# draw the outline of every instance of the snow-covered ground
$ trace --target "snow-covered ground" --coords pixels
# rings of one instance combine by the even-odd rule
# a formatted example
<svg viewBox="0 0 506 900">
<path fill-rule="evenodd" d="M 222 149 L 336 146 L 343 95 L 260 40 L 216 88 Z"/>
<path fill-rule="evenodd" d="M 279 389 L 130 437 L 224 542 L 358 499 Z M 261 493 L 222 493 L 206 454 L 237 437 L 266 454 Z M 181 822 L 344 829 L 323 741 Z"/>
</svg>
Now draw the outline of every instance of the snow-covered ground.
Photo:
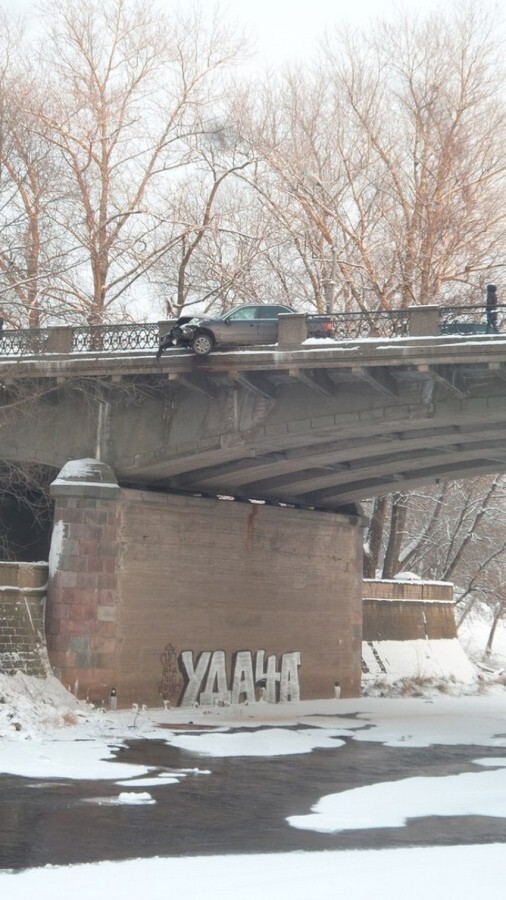
<svg viewBox="0 0 506 900">
<path fill-rule="evenodd" d="M 130 709 L 103 713 L 78 702 L 52 676 L 44 682 L 22 676 L 0 676 L 0 772 L 39 778 L 105 779 L 117 786 L 117 804 L 154 804 L 151 787 L 167 789 L 187 776 L 184 770 L 161 776 L 143 765 L 109 763 L 122 740 L 132 736 L 159 740 L 198 753 L 203 763 L 191 774 L 209 778 L 209 758 L 311 753 L 317 747 L 334 747 L 337 755 L 344 739 L 380 743 L 393 747 L 467 744 L 476 747 L 476 771 L 442 777 L 415 777 L 360 787 L 322 797 L 314 807 L 288 821 L 292 828 L 329 832 L 354 829 L 402 827 L 408 819 L 429 816 L 489 816 L 506 819 L 506 628 L 501 624 L 497 631 L 494 653 L 482 668 L 481 661 L 489 627 L 482 614 L 467 617 L 460 640 L 476 666 L 474 679 L 459 683 L 460 661 L 452 674 L 451 691 L 443 689 L 440 669 L 404 684 L 402 694 L 383 677 L 374 697 L 374 685 L 369 684 L 370 695 L 354 700 L 333 700 L 272 705 L 264 703 L 211 710 Z M 482 895 L 503 896 L 505 846 L 499 844 L 414 848 L 373 851 L 335 851 L 196 858 L 154 858 L 63 867 L 51 866 L 19 872 L 0 870 L 0 897 L 22 900 L 31 895 L 47 900 L 61 893 L 77 900 L 109 900 L 142 897 L 146 900 L 165 900 L 168 893 L 190 898 L 251 900 L 261 895 L 268 900 L 307 900 L 308 894 L 321 898 L 347 894 L 357 900 L 373 897 L 377 900 L 445 899 L 450 892 L 466 900 Z M 190 717 L 195 724 L 218 725 L 217 730 L 187 731 L 176 728 Z M 479 747 L 494 748 L 494 757 L 480 757 Z M 177 726 L 159 731 L 158 724 Z M 261 722 L 269 726 L 259 731 L 256 727 Z"/>
</svg>

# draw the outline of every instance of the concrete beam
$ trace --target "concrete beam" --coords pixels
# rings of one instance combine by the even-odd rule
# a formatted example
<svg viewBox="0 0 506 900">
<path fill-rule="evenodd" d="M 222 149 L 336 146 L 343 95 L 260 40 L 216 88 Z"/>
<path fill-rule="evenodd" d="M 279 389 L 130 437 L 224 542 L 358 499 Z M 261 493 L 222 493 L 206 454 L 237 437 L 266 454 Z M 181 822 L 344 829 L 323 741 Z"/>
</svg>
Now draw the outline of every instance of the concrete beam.
<svg viewBox="0 0 506 900">
<path fill-rule="evenodd" d="M 229 371 L 229 377 L 236 383 L 242 386 L 253 393 L 265 399 L 274 400 L 277 395 L 277 387 L 269 378 L 262 374 L 247 372 L 240 372 L 236 370 Z"/>
<path fill-rule="evenodd" d="M 454 367 L 423 364 L 416 367 L 418 372 L 427 376 L 431 382 L 442 387 L 444 391 L 460 399 L 466 398 L 466 391 L 458 385 L 459 375 L 458 371 Z"/>
<path fill-rule="evenodd" d="M 290 378 L 295 379 L 301 383 L 306 385 L 316 392 L 326 396 L 335 396 L 337 389 L 336 382 L 323 370 L 303 370 L 298 367 L 293 367 L 288 370 Z"/>
<path fill-rule="evenodd" d="M 398 390 L 397 385 L 393 377 L 388 372 L 383 370 L 379 367 L 374 367 L 352 366 L 351 370 L 353 377 L 367 384 L 384 396 L 389 398 L 398 396 Z"/>
<path fill-rule="evenodd" d="M 310 505 L 316 505 L 337 487 L 354 480 L 359 473 L 362 481 L 384 473 L 387 478 L 394 481 L 402 479 L 405 472 L 419 468 L 429 461 L 447 461 L 450 453 L 457 453 L 457 449 L 442 447 L 437 453 L 432 449 L 415 452 L 407 450 L 402 453 L 396 453 L 351 461 L 346 464 L 329 465 L 326 469 L 308 469 L 293 474 L 288 478 L 281 477 L 272 482 L 271 489 L 280 499 L 293 501 L 295 494 L 299 501 L 306 502 L 306 495 L 310 495 Z M 260 497 L 267 492 L 263 487 Z"/>
<path fill-rule="evenodd" d="M 462 430 L 452 425 L 431 429 L 419 429 L 412 434 L 404 433 L 393 436 L 379 433 L 365 443 L 357 439 L 344 440 L 310 445 L 304 448 L 240 459 L 217 467 L 209 467 L 172 481 L 174 487 L 184 486 L 190 482 L 204 490 L 222 490 L 224 485 L 238 496 L 269 496 L 291 484 L 298 490 L 302 488 L 302 482 L 311 477 L 323 478 L 330 474 L 333 483 L 339 471 L 350 473 L 360 465 L 369 465 L 374 471 L 382 461 L 391 461 L 396 447 L 404 452 L 404 458 L 417 457 L 419 453 L 440 451 L 458 453 L 467 444 L 477 445 L 480 440 L 484 447 L 499 449 L 506 443 L 506 422 L 491 429 L 489 424 L 480 432 Z M 489 435 L 490 430 L 497 438 L 496 442 Z"/>
<path fill-rule="evenodd" d="M 207 397 L 214 399 L 218 392 L 218 388 L 216 384 L 203 373 L 199 373 L 194 375 L 168 372 L 168 380 L 181 385 L 196 393 L 202 394 Z"/>
<path fill-rule="evenodd" d="M 398 473 L 397 479 L 371 479 L 366 482 L 351 482 L 344 487 L 342 491 L 336 492 L 333 496 L 329 495 L 319 503 L 319 508 L 333 510 L 337 510 L 344 504 L 360 501 L 366 497 L 386 496 L 394 491 L 409 491 L 431 484 L 438 484 L 442 481 L 448 481 L 497 474 L 497 463 L 493 463 L 488 460 L 481 461 L 477 460 L 455 466 L 450 465 L 446 469 L 438 468 L 429 468 L 408 473 Z"/>
</svg>

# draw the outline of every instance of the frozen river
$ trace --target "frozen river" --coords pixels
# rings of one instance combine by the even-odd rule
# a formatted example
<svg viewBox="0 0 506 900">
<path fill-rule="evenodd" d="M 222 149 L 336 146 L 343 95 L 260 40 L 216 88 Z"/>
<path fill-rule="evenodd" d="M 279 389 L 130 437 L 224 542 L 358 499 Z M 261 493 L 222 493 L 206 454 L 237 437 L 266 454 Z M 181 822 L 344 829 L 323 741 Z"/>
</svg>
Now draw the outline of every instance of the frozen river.
<svg viewBox="0 0 506 900">
<path fill-rule="evenodd" d="M 472 806 L 456 815 L 416 814 L 405 824 L 384 827 L 375 808 L 370 822 L 349 822 L 349 826 L 328 832 L 304 826 L 304 819 L 322 797 L 382 784 L 396 806 L 395 792 L 411 782 L 406 779 L 442 779 L 464 773 L 482 775 L 497 762 L 497 747 L 450 744 L 440 744 L 424 747 L 389 747 L 379 742 L 358 741 L 342 735 L 329 746 L 313 748 L 311 752 L 279 755 L 212 755 L 212 738 L 222 740 L 220 729 L 189 733 L 189 741 L 205 740 L 210 744 L 206 755 L 166 743 L 160 728 L 160 740 L 131 740 L 113 750 L 109 779 L 47 778 L 13 775 L 0 775 L 0 868 L 14 869 L 155 856 L 171 857 L 283 852 L 362 849 L 506 842 L 506 819 L 492 815 L 476 815 Z M 227 739 L 269 742 L 275 731 L 268 725 L 253 729 L 227 729 Z M 124 764 L 142 772 L 147 766 L 150 775 L 123 779 Z M 304 726 L 285 729 L 285 736 L 304 737 Z M 371 807 L 383 801 L 371 795 Z"/>
</svg>

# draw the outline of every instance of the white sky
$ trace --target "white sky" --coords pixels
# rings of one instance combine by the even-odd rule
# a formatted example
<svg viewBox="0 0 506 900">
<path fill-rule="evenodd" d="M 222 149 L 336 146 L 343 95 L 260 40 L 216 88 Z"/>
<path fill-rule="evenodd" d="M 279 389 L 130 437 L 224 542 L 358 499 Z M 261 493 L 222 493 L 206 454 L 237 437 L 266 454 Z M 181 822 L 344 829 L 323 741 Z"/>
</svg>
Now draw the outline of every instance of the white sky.
<svg viewBox="0 0 506 900">
<path fill-rule="evenodd" d="M 449 9 L 448 0 L 380 0 L 230 0 L 220 5 L 229 10 L 232 18 L 250 33 L 259 54 L 270 64 L 309 55 L 316 49 L 318 40 L 326 30 L 331 29 L 338 23 L 364 24 L 377 17 L 392 17 L 398 9 L 420 14 L 433 9 Z M 214 7 L 214 0 L 202 0 L 203 8 Z"/>
<path fill-rule="evenodd" d="M 372 19 L 383 16 L 392 17 L 400 10 L 421 14 L 434 9 L 448 9 L 448 0 L 220 0 L 219 5 L 228 18 L 246 31 L 252 40 L 253 48 L 262 60 L 269 65 L 311 55 L 317 47 L 318 40 L 327 29 L 332 29 L 335 24 L 345 22 L 365 24 Z M 0 8 L 14 14 L 23 13 L 36 5 L 30 0 L 0 0 Z M 216 0 L 200 0 L 203 9 L 211 11 L 216 5 Z M 157 0 L 160 6 L 169 8 L 179 0 Z M 178 1 L 184 6 L 185 0 Z"/>
</svg>

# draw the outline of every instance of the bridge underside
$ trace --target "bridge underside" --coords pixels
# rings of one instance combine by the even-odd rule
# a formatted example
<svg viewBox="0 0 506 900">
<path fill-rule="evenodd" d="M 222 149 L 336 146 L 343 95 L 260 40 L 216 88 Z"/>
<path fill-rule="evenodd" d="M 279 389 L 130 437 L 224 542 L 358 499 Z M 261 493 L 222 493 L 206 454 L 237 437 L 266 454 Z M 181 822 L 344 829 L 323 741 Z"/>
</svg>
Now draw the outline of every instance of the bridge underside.
<svg viewBox="0 0 506 900">
<path fill-rule="evenodd" d="M 21 402 L 22 388 L 16 387 L 18 402 L 12 406 L 12 388 L 5 386 L 1 456 L 60 467 L 70 458 L 100 457 L 114 468 L 121 485 L 167 491 L 227 496 L 335 510 L 364 499 L 447 480 L 506 471 L 506 341 L 467 344 L 461 340 L 454 351 L 433 341 L 429 349 L 413 341 L 406 349 L 384 345 L 366 348 L 348 347 L 348 357 L 314 352 L 283 354 L 217 354 L 205 362 L 189 355 L 169 356 L 158 369 L 151 359 L 138 358 L 134 369 L 110 378 L 111 361 L 87 363 L 79 377 L 48 372 L 45 380 L 27 369 L 23 389 L 41 394 Z"/>
</svg>

